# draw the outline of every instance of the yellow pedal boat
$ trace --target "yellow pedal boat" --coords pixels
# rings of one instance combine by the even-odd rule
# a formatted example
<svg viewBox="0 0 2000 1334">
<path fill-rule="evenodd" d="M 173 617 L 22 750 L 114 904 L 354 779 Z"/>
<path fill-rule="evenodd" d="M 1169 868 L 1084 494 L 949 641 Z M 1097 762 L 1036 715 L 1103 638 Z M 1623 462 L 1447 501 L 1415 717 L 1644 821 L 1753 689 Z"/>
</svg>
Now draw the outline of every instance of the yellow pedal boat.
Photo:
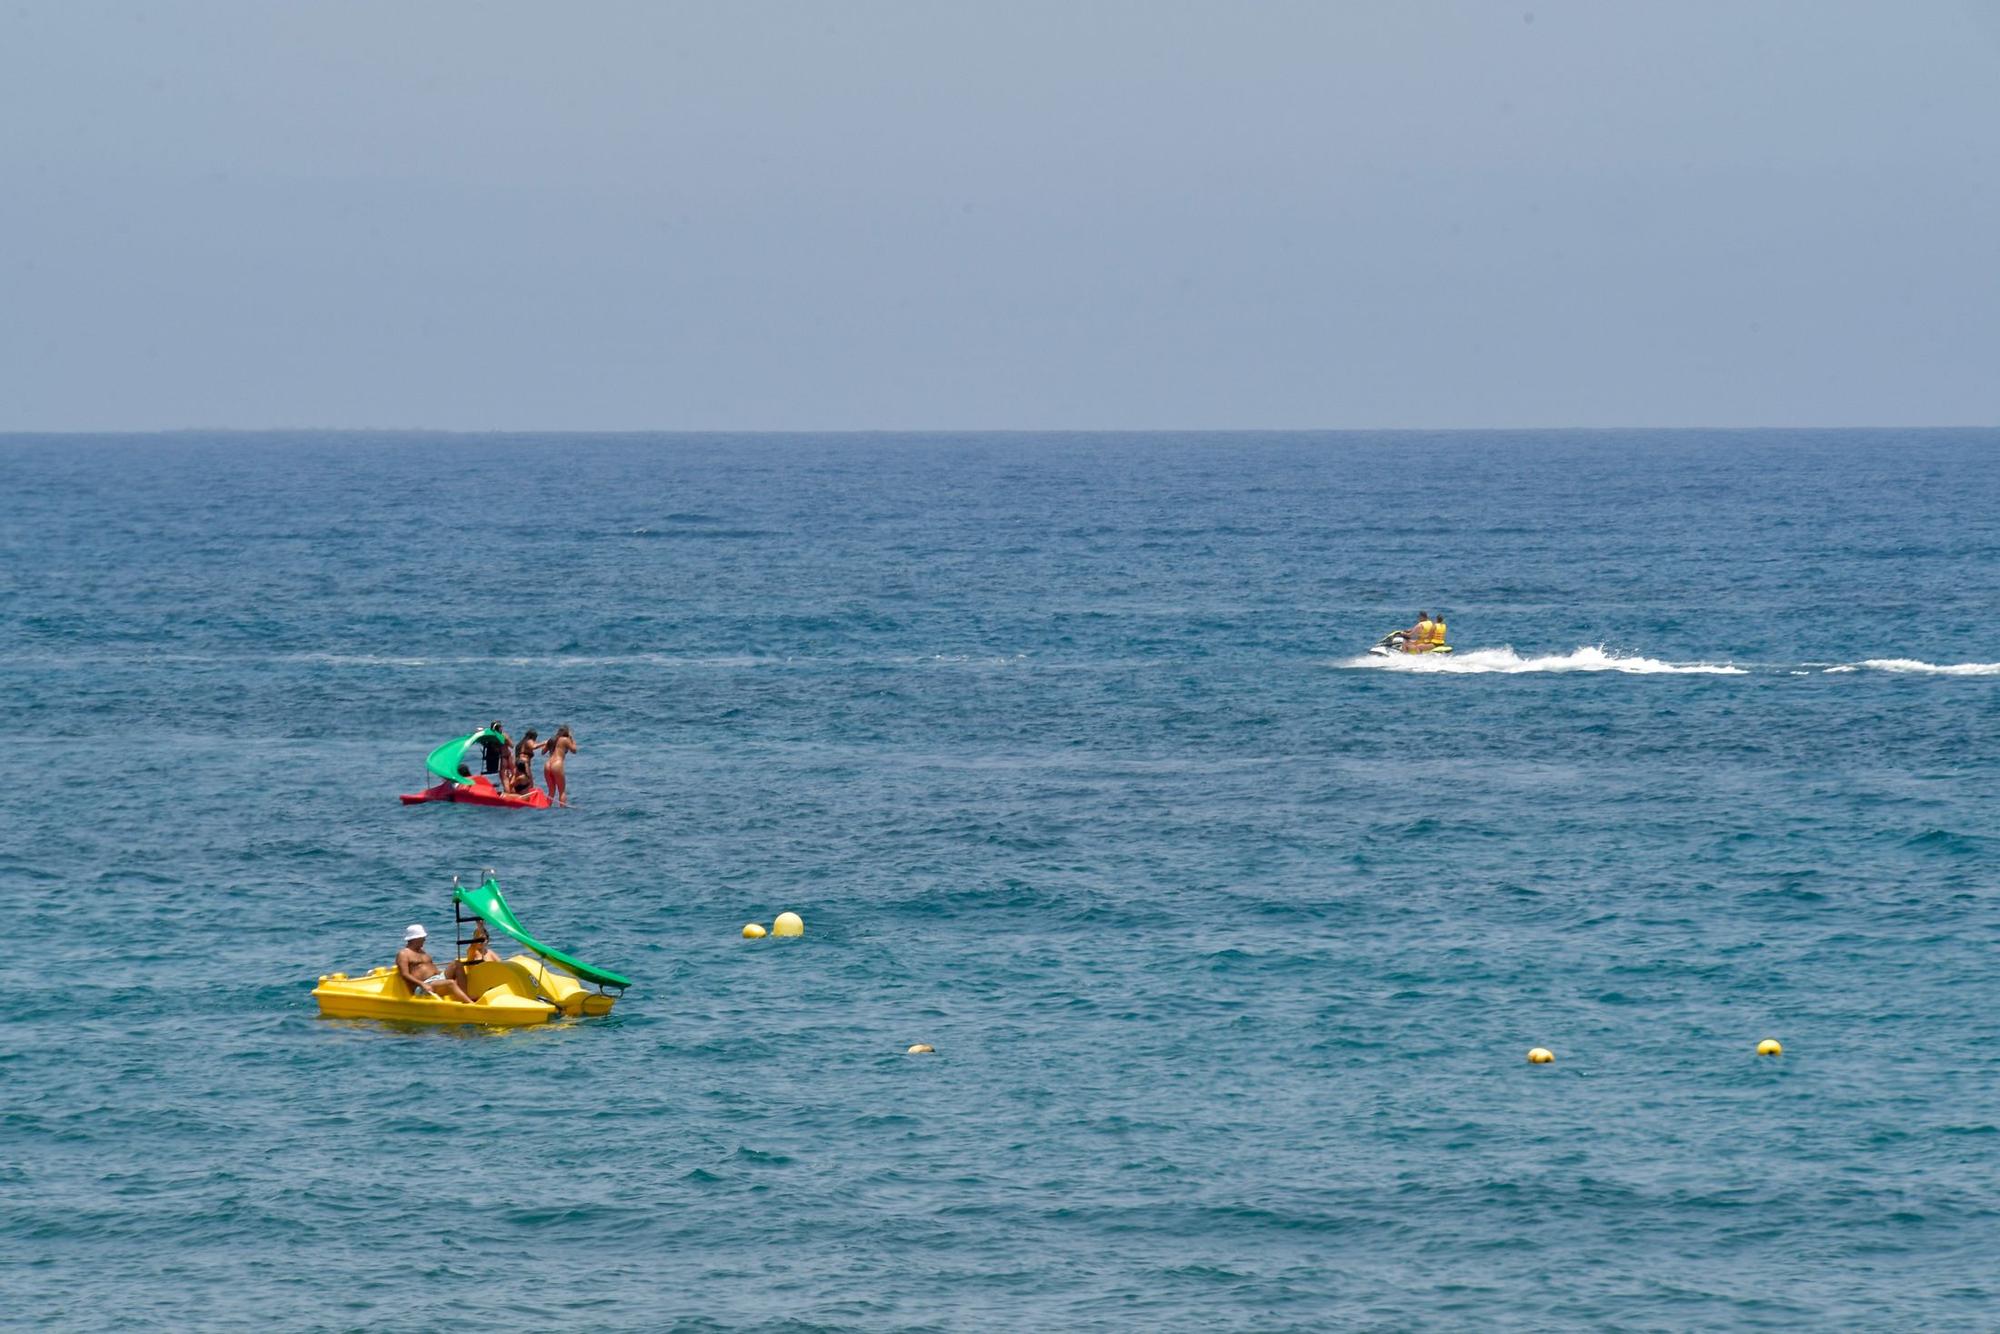
<svg viewBox="0 0 2000 1334">
<path fill-rule="evenodd" d="M 322 977 L 313 992 L 322 1016 L 491 1025 L 522 1025 L 544 1022 L 560 1014 L 573 1017 L 610 1014 L 616 997 L 586 989 L 576 979 L 555 971 L 533 955 L 521 954 L 500 962 L 481 962 L 466 969 L 466 991 L 477 998 L 472 1005 L 412 991 L 392 967 L 378 967 L 358 978 L 336 973 Z"/>
<path fill-rule="evenodd" d="M 610 1014 L 618 994 L 631 984 L 625 977 L 585 964 L 538 942 L 521 927 L 490 874 L 478 889 L 453 888 L 454 911 L 461 930 L 480 919 L 532 950 L 505 960 L 474 963 L 465 968 L 465 990 L 476 999 L 470 1004 L 412 991 L 393 967 L 382 966 L 355 978 L 339 972 L 323 975 L 312 993 L 323 1017 L 376 1019 L 429 1023 L 511 1026 L 545 1022 L 558 1016 L 589 1017 Z"/>
</svg>

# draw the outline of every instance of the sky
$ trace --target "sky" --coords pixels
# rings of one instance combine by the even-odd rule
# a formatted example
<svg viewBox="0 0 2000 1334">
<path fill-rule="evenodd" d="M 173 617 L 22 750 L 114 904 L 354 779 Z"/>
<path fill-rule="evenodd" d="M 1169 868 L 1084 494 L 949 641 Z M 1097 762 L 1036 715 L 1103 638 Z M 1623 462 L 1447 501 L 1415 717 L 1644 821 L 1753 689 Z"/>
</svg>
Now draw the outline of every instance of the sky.
<svg viewBox="0 0 2000 1334">
<path fill-rule="evenodd" d="M 1449 3 L 1445 0 L 921 2 L 302 0 L 0 0 L 0 430 L 133 430 L 220 427 L 650 430 L 1158 429 L 1623 426 L 1986 425 L 2000 423 L 2000 5 L 1991 0 Z"/>
</svg>

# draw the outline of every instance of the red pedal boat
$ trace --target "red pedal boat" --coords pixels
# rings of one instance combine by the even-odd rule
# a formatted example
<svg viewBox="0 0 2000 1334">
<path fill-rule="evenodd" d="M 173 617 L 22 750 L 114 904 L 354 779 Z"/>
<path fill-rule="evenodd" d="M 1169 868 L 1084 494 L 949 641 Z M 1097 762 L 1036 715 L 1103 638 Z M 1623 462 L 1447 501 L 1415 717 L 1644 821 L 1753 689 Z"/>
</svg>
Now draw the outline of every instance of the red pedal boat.
<svg viewBox="0 0 2000 1334">
<path fill-rule="evenodd" d="M 436 801 L 464 803 L 500 807 L 545 809 L 551 805 L 548 794 L 537 787 L 522 795 L 502 793 L 481 774 L 461 785 L 446 781 L 415 794 L 401 794 L 400 799 L 405 805 Z"/>
<path fill-rule="evenodd" d="M 499 735 L 486 728 L 446 743 L 432 752 L 426 761 L 427 772 L 442 781 L 420 793 L 400 795 L 402 803 L 451 802 L 506 808 L 548 809 L 552 801 L 545 791 L 532 788 L 525 794 L 502 793 L 485 775 L 472 775 L 464 760 L 469 751 L 489 738 L 499 742 Z"/>
</svg>

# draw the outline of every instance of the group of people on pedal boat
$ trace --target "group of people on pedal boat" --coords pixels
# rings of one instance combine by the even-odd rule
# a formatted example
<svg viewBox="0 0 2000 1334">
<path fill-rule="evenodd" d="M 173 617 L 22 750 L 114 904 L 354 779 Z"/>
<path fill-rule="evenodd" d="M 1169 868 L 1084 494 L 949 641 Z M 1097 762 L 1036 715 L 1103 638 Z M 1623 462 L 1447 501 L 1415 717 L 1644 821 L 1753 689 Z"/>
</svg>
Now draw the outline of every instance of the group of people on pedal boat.
<svg viewBox="0 0 2000 1334">
<path fill-rule="evenodd" d="M 578 750 L 567 723 L 558 727 L 553 737 L 546 742 L 538 740 L 538 731 L 530 728 L 517 743 L 505 731 L 500 720 L 495 720 L 488 730 L 492 734 L 479 741 L 483 754 L 483 772 L 498 790 L 504 794 L 524 796 L 534 790 L 533 759 L 538 752 L 542 755 L 544 784 L 552 803 L 567 807 L 565 758 Z M 460 765 L 461 776 L 471 777 L 465 765 Z"/>
</svg>

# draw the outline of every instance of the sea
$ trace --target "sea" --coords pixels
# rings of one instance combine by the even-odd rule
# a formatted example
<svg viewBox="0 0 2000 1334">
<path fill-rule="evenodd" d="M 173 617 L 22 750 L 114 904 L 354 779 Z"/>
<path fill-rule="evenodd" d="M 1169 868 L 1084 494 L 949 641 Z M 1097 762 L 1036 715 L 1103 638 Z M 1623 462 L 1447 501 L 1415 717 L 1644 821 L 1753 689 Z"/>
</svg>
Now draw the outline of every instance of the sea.
<svg viewBox="0 0 2000 1334">
<path fill-rule="evenodd" d="M 1837 431 L 648 435 L 203 432 L 0 437 L 0 694 L 13 764 L 0 798 L 0 1325 L 40 1329 L 1338 1330 L 1743 1329 L 1990 1330 L 2000 1319 L 2000 431 Z M 390 963 L 412 921 L 450 942 L 452 889 L 492 872 L 531 933 L 634 982 L 609 1017 L 504 1030 L 320 1018 L 316 980 Z M 568 810 L 405 804 L 433 747 L 498 718 L 512 735 L 572 727 Z M 1374 658 L 1367 647 L 1426 610 L 1448 618 L 1450 658 Z M 790 910 L 802 937 L 744 939 Z"/>
</svg>

